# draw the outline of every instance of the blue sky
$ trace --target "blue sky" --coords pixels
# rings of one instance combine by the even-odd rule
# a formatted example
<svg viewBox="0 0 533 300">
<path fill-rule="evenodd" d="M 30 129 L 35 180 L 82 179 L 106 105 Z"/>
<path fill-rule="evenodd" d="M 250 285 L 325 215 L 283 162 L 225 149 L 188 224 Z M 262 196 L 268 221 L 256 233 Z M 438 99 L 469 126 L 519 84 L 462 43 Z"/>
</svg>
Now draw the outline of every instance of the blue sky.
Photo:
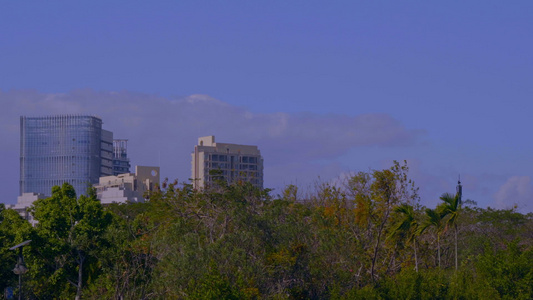
<svg viewBox="0 0 533 300">
<path fill-rule="evenodd" d="M 0 101 L 3 107 L 0 117 L 1 158 L 4 169 L 1 186 L 8 204 L 14 202 L 18 192 L 18 116 L 85 112 L 102 116 L 106 129 L 114 131 L 117 138 L 129 138 L 132 163 L 142 165 L 162 163 L 162 176 L 184 178 L 190 175 L 190 155 L 198 135 L 216 134 L 218 142 L 257 143 L 265 157 L 266 185 L 280 190 L 284 184 L 295 183 L 309 187 L 317 180 L 330 181 L 354 171 L 388 167 L 392 160 L 408 160 L 413 177 L 421 188 L 422 203 L 433 206 L 442 192 L 453 191 L 459 172 L 463 179 L 465 196 L 475 200 L 482 206 L 510 207 L 516 203 L 522 211 L 533 211 L 532 156 L 533 142 L 530 136 L 533 87 L 532 1 L 444 1 L 438 2 L 406 1 L 64 1 L 1 1 L 0 8 Z"/>
</svg>

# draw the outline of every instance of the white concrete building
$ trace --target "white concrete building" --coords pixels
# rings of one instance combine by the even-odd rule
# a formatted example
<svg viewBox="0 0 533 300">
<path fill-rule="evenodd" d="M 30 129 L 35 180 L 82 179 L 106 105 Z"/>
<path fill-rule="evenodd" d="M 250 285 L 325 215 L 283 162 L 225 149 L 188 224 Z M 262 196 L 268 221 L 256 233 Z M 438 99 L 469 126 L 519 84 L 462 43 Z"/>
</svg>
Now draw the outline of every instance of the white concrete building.
<svg viewBox="0 0 533 300">
<path fill-rule="evenodd" d="M 17 197 L 17 203 L 12 205 L 6 205 L 6 209 L 12 209 L 18 212 L 20 216 L 27 220 L 34 226 L 39 221 L 36 221 L 28 210 L 29 207 L 37 200 L 46 198 L 45 195 L 38 193 L 23 193 L 22 195 Z"/>
<path fill-rule="evenodd" d="M 153 190 L 155 184 L 159 184 L 160 177 L 159 172 L 159 167 L 155 167 L 137 166 L 135 174 L 130 173 L 122 174 L 115 176 L 110 176 L 100 177 L 99 184 L 94 186 L 97 190 L 97 194 L 102 204 L 119 203 L 126 203 L 145 202 L 144 193 Z M 5 205 L 6 209 L 12 209 L 18 212 L 22 217 L 30 222 L 34 227 L 37 222 L 28 210 L 36 200 L 46 198 L 45 194 L 35 193 L 25 193 L 17 197 L 17 203 L 12 205 Z"/>
<path fill-rule="evenodd" d="M 159 167 L 141 166 L 135 166 L 135 173 L 120 174 L 116 176 L 110 176 L 100 177 L 98 184 L 94 185 L 97 191 L 97 197 L 101 202 L 102 204 L 121 203 L 128 203 L 145 202 L 144 193 L 153 190 L 156 184 L 160 183 Z"/>
<path fill-rule="evenodd" d="M 206 136 L 198 138 L 198 145 L 196 145 L 192 154 L 192 176 L 194 188 L 201 189 L 206 187 L 215 182 L 218 178 L 222 178 L 230 184 L 241 181 L 252 183 L 256 187 L 263 188 L 263 159 L 257 146 L 222 143 L 215 143 L 215 136 Z"/>
</svg>

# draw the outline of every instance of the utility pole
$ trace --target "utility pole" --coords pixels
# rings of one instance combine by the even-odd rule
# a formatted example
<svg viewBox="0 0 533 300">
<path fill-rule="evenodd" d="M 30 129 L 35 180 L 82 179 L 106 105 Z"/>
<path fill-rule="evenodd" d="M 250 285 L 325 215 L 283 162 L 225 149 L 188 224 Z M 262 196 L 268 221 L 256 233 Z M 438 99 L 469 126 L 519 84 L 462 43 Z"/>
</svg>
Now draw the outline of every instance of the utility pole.
<svg viewBox="0 0 533 300">
<path fill-rule="evenodd" d="M 18 256 L 17 263 L 13 271 L 15 274 L 19 275 L 19 284 L 18 299 L 21 300 L 22 298 L 22 275 L 26 273 L 28 270 L 24 263 L 23 256 L 23 247 L 31 242 L 31 240 L 27 240 L 22 243 L 19 244 L 10 248 L 9 250 L 14 250 L 19 249 L 19 253 Z"/>
</svg>

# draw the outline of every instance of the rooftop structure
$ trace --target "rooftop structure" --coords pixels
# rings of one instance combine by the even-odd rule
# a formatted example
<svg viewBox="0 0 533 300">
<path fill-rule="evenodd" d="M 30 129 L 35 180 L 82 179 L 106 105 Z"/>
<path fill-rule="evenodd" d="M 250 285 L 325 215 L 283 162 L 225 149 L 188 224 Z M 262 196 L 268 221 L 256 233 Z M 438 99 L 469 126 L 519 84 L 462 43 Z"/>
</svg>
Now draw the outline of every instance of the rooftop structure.
<svg viewBox="0 0 533 300">
<path fill-rule="evenodd" d="M 130 161 L 127 155 L 127 145 L 128 139 L 113 139 L 113 175 L 117 175 L 121 174 L 130 173 Z"/>
<path fill-rule="evenodd" d="M 213 184 L 219 179 L 223 179 L 229 184 L 241 181 L 248 182 L 259 188 L 263 188 L 263 159 L 257 146 L 222 143 L 215 143 L 215 136 L 207 136 L 198 138 L 198 145 L 196 145 L 192 154 L 192 176 L 194 188 L 201 189 Z"/>
<path fill-rule="evenodd" d="M 153 190 L 155 186 L 160 183 L 159 167 L 141 166 L 136 166 L 134 175 L 133 173 L 120 174 L 115 176 L 107 176 L 99 178 L 99 183 L 94 186 L 97 191 L 97 197 L 101 202 L 102 204 L 121 203 L 128 203 L 145 202 L 144 196 L 146 192 Z"/>
</svg>

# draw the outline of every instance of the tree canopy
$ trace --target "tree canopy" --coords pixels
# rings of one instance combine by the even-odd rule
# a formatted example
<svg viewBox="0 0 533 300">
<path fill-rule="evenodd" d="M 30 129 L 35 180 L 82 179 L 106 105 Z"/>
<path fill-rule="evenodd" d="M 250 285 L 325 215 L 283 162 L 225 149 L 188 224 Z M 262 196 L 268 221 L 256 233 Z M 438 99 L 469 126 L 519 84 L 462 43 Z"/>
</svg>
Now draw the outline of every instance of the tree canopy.
<svg viewBox="0 0 533 300">
<path fill-rule="evenodd" d="M 533 214 L 524 215 L 512 210 L 495 210 L 461 205 L 453 194 L 443 194 L 441 204 L 433 208 L 420 206 L 417 187 L 408 177 L 408 165 L 396 163 L 389 169 L 355 173 L 342 184 L 318 183 L 315 191 L 303 195 L 296 186 L 290 185 L 276 197 L 272 191 L 258 189 L 244 182 L 229 185 L 221 181 L 207 190 L 194 190 L 190 184 L 166 183 L 150 194 L 147 203 L 101 205 L 93 191 L 78 198 L 69 184 L 53 188 L 51 197 L 36 201 L 30 211 L 39 222 L 34 228 L 14 211 L 0 206 L 0 289 L 17 286 L 17 277 L 11 272 L 16 262 L 16 253 L 8 248 L 30 238 L 33 242 L 24 248 L 24 255 L 29 271 L 24 277 L 24 295 L 31 299 L 356 299 L 436 299 L 453 298 L 476 299 L 533 299 Z"/>
</svg>

